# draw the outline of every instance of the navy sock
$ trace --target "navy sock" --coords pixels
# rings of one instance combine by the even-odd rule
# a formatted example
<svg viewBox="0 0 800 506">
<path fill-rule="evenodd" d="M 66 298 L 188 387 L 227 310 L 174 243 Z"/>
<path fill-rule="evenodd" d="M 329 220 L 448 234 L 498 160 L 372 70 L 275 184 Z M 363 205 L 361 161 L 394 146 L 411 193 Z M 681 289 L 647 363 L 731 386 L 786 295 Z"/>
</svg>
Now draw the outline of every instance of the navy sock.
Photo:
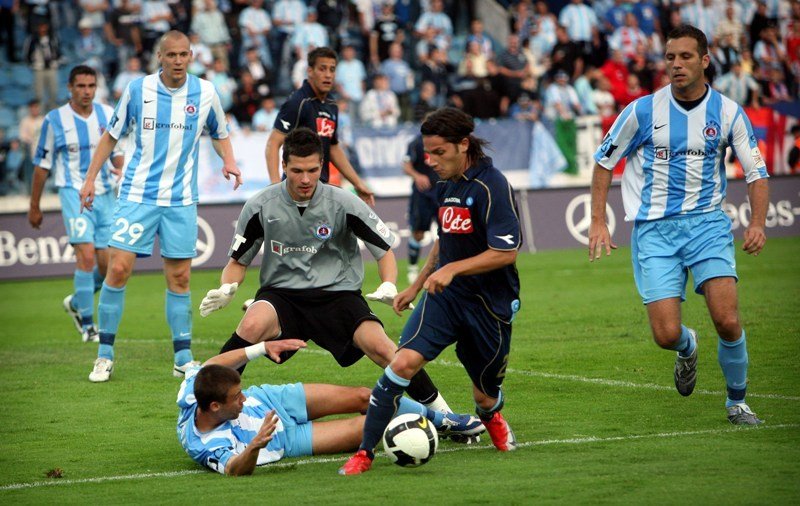
<svg viewBox="0 0 800 506">
<path fill-rule="evenodd" d="M 421 248 L 421 244 L 412 237 L 410 237 L 408 247 L 408 261 L 410 265 L 414 265 L 418 263 L 419 256 Z"/>
<path fill-rule="evenodd" d="M 381 439 L 386 427 L 396 411 L 401 397 L 410 380 L 402 378 L 392 371 L 390 366 L 387 366 L 383 374 L 377 382 L 372 392 L 365 423 L 363 437 L 360 449 L 366 450 L 372 457 L 374 449 Z"/>
</svg>

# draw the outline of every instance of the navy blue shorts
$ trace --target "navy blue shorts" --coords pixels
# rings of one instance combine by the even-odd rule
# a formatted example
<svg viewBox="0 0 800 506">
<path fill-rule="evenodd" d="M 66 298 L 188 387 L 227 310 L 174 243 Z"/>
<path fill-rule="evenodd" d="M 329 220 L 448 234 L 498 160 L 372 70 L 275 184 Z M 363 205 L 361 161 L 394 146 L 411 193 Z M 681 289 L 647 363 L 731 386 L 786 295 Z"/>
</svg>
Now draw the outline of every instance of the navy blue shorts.
<svg viewBox="0 0 800 506">
<path fill-rule="evenodd" d="M 428 361 L 434 360 L 448 345 L 456 343 L 456 354 L 476 387 L 490 397 L 497 398 L 504 378 L 509 356 L 512 326 L 496 319 L 478 299 L 468 300 L 450 295 L 446 292 L 432 296 L 425 293 L 406 324 L 403 330 L 399 346 L 419 352 Z"/>
<path fill-rule="evenodd" d="M 438 203 L 434 197 L 431 197 L 416 191 L 412 193 L 409 201 L 408 218 L 410 227 L 412 231 L 428 231 L 437 216 L 438 210 Z"/>
</svg>

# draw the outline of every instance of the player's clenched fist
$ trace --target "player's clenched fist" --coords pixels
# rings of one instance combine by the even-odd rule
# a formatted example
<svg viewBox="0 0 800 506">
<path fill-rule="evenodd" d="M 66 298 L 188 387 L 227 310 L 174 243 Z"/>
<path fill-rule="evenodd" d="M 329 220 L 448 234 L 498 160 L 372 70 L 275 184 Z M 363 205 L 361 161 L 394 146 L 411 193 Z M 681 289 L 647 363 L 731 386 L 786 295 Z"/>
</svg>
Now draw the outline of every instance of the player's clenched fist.
<svg viewBox="0 0 800 506">
<path fill-rule="evenodd" d="M 229 304 L 233 297 L 238 287 L 238 282 L 222 284 L 218 289 L 209 290 L 207 294 L 202 301 L 200 305 L 200 314 L 203 318 L 215 311 L 223 308 Z"/>
</svg>

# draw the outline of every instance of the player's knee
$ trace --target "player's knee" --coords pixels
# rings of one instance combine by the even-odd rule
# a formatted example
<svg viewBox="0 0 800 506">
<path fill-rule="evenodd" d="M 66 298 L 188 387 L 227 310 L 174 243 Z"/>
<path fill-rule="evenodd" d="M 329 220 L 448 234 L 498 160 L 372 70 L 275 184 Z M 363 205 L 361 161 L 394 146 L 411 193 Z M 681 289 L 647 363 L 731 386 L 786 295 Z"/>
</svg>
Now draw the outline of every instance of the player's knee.
<svg viewBox="0 0 800 506">
<path fill-rule="evenodd" d="M 189 290 L 190 284 L 190 269 L 181 269 L 180 271 L 174 272 L 169 276 L 169 286 L 171 290 L 177 292 L 182 293 Z"/>
<path fill-rule="evenodd" d="M 406 379 L 410 379 L 421 369 L 423 364 L 414 356 L 403 353 L 399 353 L 394 356 L 390 366 L 393 372 L 399 376 Z"/>
<path fill-rule="evenodd" d="M 741 328 L 738 315 L 734 314 L 724 315 L 724 316 L 715 318 L 714 321 L 715 327 L 719 336 L 726 340 L 737 340 L 741 335 Z"/>
<path fill-rule="evenodd" d="M 268 340 L 277 336 L 270 334 L 268 326 L 260 318 L 252 317 L 248 313 L 240 322 L 237 328 L 236 333 L 244 339 L 251 342 L 258 342 Z"/>
<path fill-rule="evenodd" d="M 130 270 L 127 265 L 121 262 L 114 262 L 107 267 L 105 282 L 110 286 L 117 287 L 123 286 L 127 281 L 130 275 Z"/>
<path fill-rule="evenodd" d="M 676 326 L 665 326 L 653 329 L 653 338 L 655 343 L 662 348 L 667 349 L 672 349 L 680 341 L 682 330 L 679 324 Z"/>
</svg>

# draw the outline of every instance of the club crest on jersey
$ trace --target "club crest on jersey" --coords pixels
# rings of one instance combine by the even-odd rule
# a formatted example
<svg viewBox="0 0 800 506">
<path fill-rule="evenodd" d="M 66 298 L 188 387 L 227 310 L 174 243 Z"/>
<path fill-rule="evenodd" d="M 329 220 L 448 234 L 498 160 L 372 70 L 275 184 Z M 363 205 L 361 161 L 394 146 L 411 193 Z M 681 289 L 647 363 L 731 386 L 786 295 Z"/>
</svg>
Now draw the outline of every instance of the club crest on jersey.
<svg viewBox="0 0 800 506">
<path fill-rule="evenodd" d="M 315 229 L 314 234 L 318 239 L 322 240 L 326 240 L 330 238 L 332 234 L 332 227 L 326 223 L 323 223 L 318 225 Z"/>
<path fill-rule="evenodd" d="M 467 234 L 472 233 L 474 229 L 472 224 L 471 215 L 469 208 L 463 207 L 446 206 L 439 208 L 439 220 L 443 233 L 460 234 Z"/>
<path fill-rule="evenodd" d="M 316 122 L 317 134 L 321 137 L 325 137 L 332 138 L 336 127 L 336 122 L 330 119 L 317 117 Z"/>
<path fill-rule="evenodd" d="M 197 115 L 198 109 L 196 105 L 191 103 L 187 103 L 184 108 L 184 111 L 187 116 L 191 116 L 192 117 Z"/>
<path fill-rule="evenodd" d="M 472 198 L 471 196 L 466 198 L 465 202 L 467 206 L 471 206 L 472 205 L 474 201 L 473 196 Z"/>
<path fill-rule="evenodd" d="M 703 132 L 704 138 L 708 141 L 712 141 L 718 139 L 720 134 L 720 127 L 715 121 L 709 121 L 705 126 Z"/>
</svg>

